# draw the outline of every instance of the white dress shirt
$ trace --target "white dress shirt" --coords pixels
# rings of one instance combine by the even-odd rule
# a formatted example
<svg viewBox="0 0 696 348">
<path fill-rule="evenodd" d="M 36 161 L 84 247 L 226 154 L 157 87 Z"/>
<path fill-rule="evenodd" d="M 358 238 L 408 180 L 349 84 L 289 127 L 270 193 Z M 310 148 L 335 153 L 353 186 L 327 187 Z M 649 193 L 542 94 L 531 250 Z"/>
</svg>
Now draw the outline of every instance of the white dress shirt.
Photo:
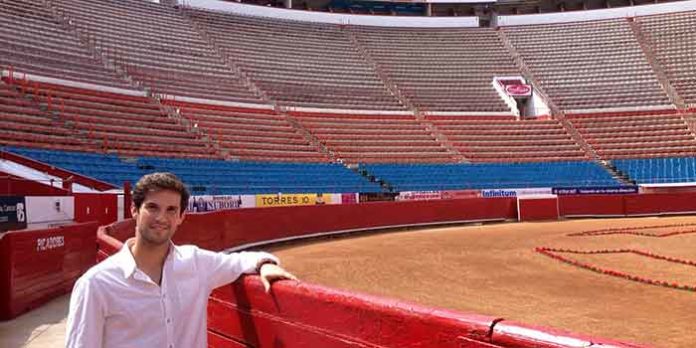
<svg viewBox="0 0 696 348">
<path fill-rule="evenodd" d="M 71 296 L 69 314 L 67 322 L 66 348 L 105 348 L 128 347 L 169 348 L 207 348 L 207 300 L 212 290 L 237 279 L 241 274 L 254 272 L 259 262 L 266 260 L 279 261 L 273 255 L 261 252 L 246 252 L 226 254 L 208 251 L 191 245 L 177 246 L 172 244 L 162 270 L 161 287 L 153 282 L 145 273 L 138 269 L 129 247 L 133 240 L 128 240 L 120 251 L 88 270 L 76 283 Z"/>
</svg>

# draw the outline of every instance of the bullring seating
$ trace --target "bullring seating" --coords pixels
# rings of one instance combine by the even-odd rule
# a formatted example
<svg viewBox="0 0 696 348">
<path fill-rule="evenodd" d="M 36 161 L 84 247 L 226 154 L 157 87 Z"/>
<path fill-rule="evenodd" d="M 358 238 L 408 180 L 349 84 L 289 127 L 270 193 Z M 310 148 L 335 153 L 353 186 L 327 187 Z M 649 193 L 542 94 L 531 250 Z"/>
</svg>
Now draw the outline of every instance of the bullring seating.
<svg viewBox="0 0 696 348">
<path fill-rule="evenodd" d="M 696 155 L 696 139 L 681 115 L 673 113 L 656 113 L 646 112 L 619 115 L 595 114 L 568 115 L 567 118 L 587 142 L 597 153 L 601 158 L 608 159 L 654 157 L 685 156 Z"/>
<path fill-rule="evenodd" d="M 72 131 L 64 127 L 63 123 L 41 110 L 37 104 L 23 97 L 14 85 L 10 86 L 0 81 L 0 145 L 28 146 L 42 148 L 50 148 L 70 150 L 84 150 L 89 146 Z"/>
<path fill-rule="evenodd" d="M 248 160 L 271 161 L 320 162 L 328 162 L 328 158 L 313 145 L 282 116 L 272 110 L 256 109 L 248 109 L 196 104 L 186 104 L 173 102 L 169 104 L 178 108 L 181 115 L 209 136 L 225 150 L 232 158 Z"/>
<path fill-rule="evenodd" d="M 399 110 L 405 109 L 388 90 L 377 74 L 352 44 L 348 37 L 338 26 L 334 25 L 252 17 L 198 10 L 189 10 L 188 14 L 214 39 L 223 52 L 236 62 L 260 88 L 274 100 L 284 105 L 321 108 Z"/>
<path fill-rule="evenodd" d="M 56 85 L 41 84 L 39 90 L 30 89 L 26 92 L 45 105 L 50 105 L 51 111 L 56 113 L 63 122 L 91 141 L 95 146 L 103 151 L 115 152 L 121 155 L 139 155 L 148 154 L 171 157 L 197 157 L 208 158 L 215 157 L 215 151 L 205 142 L 200 139 L 193 133 L 189 132 L 180 124 L 163 113 L 156 104 L 146 97 L 130 96 L 121 94 L 101 92 Z"/>
<path fill-rule="evenodd" d="M 445 149 L 425 127 L 412 116 L 395 116 L 312 114 L 301 114 L 294 116 L 302 126 L 306 128 L 339 158 L 347 163 L 404 162 L 426 163 L 449 162 L 453 161 L 452 155 Z"/>
<path fill-rule="evenodd" d="M 458 164 L 372 164 L 362 166 L 379 179 L 384 180 L 391 185 L 398 191 L 418 191 L 472 189 L 512 188 L 577 186 L 620 186 L 619 182 L 612 178 L 609 172 L 595 162 L 585 161 L 570 161 L 567 162 L 492 163 Z"/>
<path fill-rule="evenodd" d="M 382 69 L 387 77 L 396 84 L 401 93 L 420 109 L 427 111 L 496 112 L 507 113 L 511 112 L 490 84 L 494 76 L 520 75 L 511 58 L 494 31 L 490 29 L 452 28 L 398 28 L 349 26 L 348 30 L 354 32 L 358 40 Z"/>
<path fill-rule="evenodd" d="M 468 160 L 476 162 L 508 162 L 512 160 L 519 161 L 562 161 L 587 159 L 584 152 L 557 120 L 530 120 L 518 121 L 512 118 L 498 117 L 490 118 L 430 116 L 426 118 L 435 125 L 449 140 L 456 149 Z"/>
<path fill-rule="evenodd" d="M 632 31 L 625 19 L 544 25 L 515 26 L 502 28 L 503 32 L 509 37 L 526 64 L 549 96 L 560 108 L 567 111 L 606 108 L 629 107 L 637 108 L 663 106 L 667 108 L 672 106 L 667 95 L 663 90 Z"/>
<path fill-rule="evenodd" d="M 112 72 L 106 69 L 102 64 L 77 38 L 62 27 L 41 2 L 24 0 L 0 1 L 0 64 L 0 68 L 7 69 L 10 65 L 15 72 L 26 73 L 80 82 L 97 83 L 103 85 L 126 88 L 131 88 L 125 80 L 119 78 Z"/>
<path fill-rule="evenodd" d="M 66 0 L 50 1 L 57 11 L 65 16 L 75 25 L 82 36 L 94 39 L 95 48 L 118 65 L 137 81 L 143 83 L 157 93 L 202 98 L 254 103 L 261 103 L 260 99 L 252 93 L 207 42 L 197 34 L 184 18 L 171 7 L 144 1 L 126 0 L 116 1 Z"/>
<path fill-rule="evenodd" d="M 696 158 L 692 157 L 682 157 L 672 158 L 625 159 L 611 161 L 617 168 L 628 175 L 639 184 L 660 183 L 696 182 Z"/>
<path fill-rule="evenodd" d="M 137 160 L 122 161 L 116 155 L 10 147 L 5 150 L 120 186 L 126 181 L 134 183 L 144 174 L 159 171 L 169 171 L 179 175 L 194 195 L 215 194 L 308 193 L 375 192 L 380 192 L 382 188 L 339 164 L 318 163 L 237 162 L 201 159 L 178 159 L 155 157 L 138 157 Z"/>
<path fill-rule="evenodd" d="M 696 54 L 696 33 L 693 29 L 696 25 L 696 12 L 692 11 L 672 14 L 637 17 L 636 22 L 640 24 L 640 28 L 651 45 L 656 57 L 672 85 L 687 104 L 696 105 L 696 66 L 693 61 Z"/>
</svg>

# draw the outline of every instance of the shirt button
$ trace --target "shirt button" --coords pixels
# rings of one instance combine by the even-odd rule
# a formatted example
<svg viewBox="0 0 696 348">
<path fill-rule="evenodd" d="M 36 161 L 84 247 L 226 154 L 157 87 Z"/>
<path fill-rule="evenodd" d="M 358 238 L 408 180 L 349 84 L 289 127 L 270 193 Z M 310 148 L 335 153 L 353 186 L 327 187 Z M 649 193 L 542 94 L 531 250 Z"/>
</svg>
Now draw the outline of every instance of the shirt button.
<svg viewBox="0 0 696 348">
<path fill-rule="evenodd" d="M 171 319 L 169 318 L 165 321 L 169 324 L 171 321 Z"/>
</svg>

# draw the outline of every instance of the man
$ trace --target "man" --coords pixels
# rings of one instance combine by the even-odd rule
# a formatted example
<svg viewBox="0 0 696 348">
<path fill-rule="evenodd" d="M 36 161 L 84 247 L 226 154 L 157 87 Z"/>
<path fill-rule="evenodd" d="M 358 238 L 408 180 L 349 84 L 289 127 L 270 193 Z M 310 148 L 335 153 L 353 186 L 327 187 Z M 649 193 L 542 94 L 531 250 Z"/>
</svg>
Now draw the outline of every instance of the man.
<svg viewBox="0 0 696 348">
<path fill-rule="evenodd" d="M 89 270 L 76 282 L 71 298 L 67 325 L 66 346 L 70 348 L 128 347 L 201 348 L 207 347 L 206 309 L 208 296 L 213 289 L 235 280 L 242 274 L 258 272 L 268 293 L 272 281 L 280 279 L 297 279 L 279 266 L 276 256 L 264 252 L 216 253 L 191 246 L 176 246 L 170 240 L 185 217 L 184 212 L 190 196 L 183 184 L 175 175 L 168 173 L 155 173 L 143 176 L 133 188 L 133 204 L 131 211 L 136 223 L 136 237 L 125 242 L 121 250 Z"/>
</svg>

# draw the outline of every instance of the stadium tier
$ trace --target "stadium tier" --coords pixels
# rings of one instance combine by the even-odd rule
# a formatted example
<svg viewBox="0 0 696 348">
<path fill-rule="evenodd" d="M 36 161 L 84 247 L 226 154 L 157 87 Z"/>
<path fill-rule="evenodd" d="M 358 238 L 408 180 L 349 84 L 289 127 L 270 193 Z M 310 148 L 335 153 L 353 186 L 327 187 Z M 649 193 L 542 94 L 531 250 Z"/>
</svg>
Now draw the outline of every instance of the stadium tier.
<svg viewBox="0 0 696 348">
<path fill-rule="evenodd" d="M 368 63 L 360 50 L 354 45 L 346 31 L 336 25 L 267 19 L 197 10 L 186 12 L 215 42 L 223 54 L 244 70 L 257 86 L 263 90 L 273 99 L 284 105 L 325 108 L 391 110 L 403 110 L 404 106 L 392 95 L 374 67 Z"/>
<path fill-rule="evenodd" d="M 93 55 L 89 47 L 82 42 L 65 27 L 66 23 L 57 21 L 49 9 L 41 2 L 21 0 L 17 1 L 0 1 L 0 62 L 4 67 L 11 65 L 18 71 L 81 82 L 94 83 L 110 86 L 129 88 L 129 84 L 124 80 L 118 77 L 116 73 L 104 67 L 98 56 Z"/>
<path fill-rule="evenodd" d="M 636 21 L 639 25 L 655 55 L 670 82 L 684 102 L 690 105 L 696 105 L 696 66 L 693 59 L 696 54 L 696 33 L 693 29 L 696 25 L 696 12 L 684 12 L 683 13 L 637 17 Z"/>
<path fill-rule="evenodd" d="M 181 177 L 195 195 L 217 194 L 299 193 L 314 192 L 318 193 L 365 192 L 382 192 L 380 186 L 338 164 L 320 163 L 237 162 L 200 159 L 181 159 L 150 157 L 141 157 L 123 160 L 114 155 L 105 155 L 90 153 L 9 147 L 5 150 L 78 173 L 121 186 L 124 181 L 135 183 L 143 174 L 160 171 L 171 171 Z"/>
<path fill-rule="evenodd" d="M 511 118 L 482 119 L 467 117 L 437 117 L 429 116 L 428 120 L 442 132 L 457 150 L 467 159 L 477 162 L 509 162 L 513 159 L 520 162 L 525 161 L 550 161 L 577 160 L 588 159 L 582 149 L 557 120 L 530 120 L 521 122 Z"/>
<path fill-rule="evenodd" d="M 683 156 L 696 156 L 696 138 L 684 118 L 694 114 L 655 113 L 647 112 L 645 113 L 633 113 L 622 115 L 595 115 L 591 114 L 579 115 L 569 115 L 568 119 L 585 140 L 601 158 L 609 159 L 628 158 Z"/>
<path fill-rule="evenodd" d="M 473 28 L 389 28 L 352 26 L 348 29 L 356 38 L 357 45 L 364 47 L 368 57 L 384 72 L 384 78 L 394 83 L 406 100 L 419 110 L 430 111 L 469 112 L 489 112 L 510 113 L 509 109 L 493 88 L 491 82 L 494 76 L 521 75 L 511 57 L 494 30 Z"/>
<path fill-rule="evenodd" d="M 134 80 L 145 84 L 155 92 L 164 94 L 255 103 L 260 103 L 261 99 L 246 86 L 243 78 L 198 34 L 180 14 L 170 7 L 143 1 L 126 0 L 122 1 L 59 0 L 50 2 L 51 7 L 75 29 L 76 36 L 84 39 L 101 55 L 118 66 Z"/>
<path fill-rule="evenodd" d="M 691 29 L 696 12 L 557 24 L 505 26 L 500 28 L 432 28 L 368 26 L 322 23 L 243 15 L 131 0 L 116 1 L 58 0 L 38 3 L 24 0 L 0 2 L 0 74 L 0 145 L 104 153 L 128 158 L 149 157 L 328 164 L 525 162 L 605 160 L 696 155 L 694 97 Z M 522 76 L 543 90 L 554 111 L 537 119 L 517 119 L 511 102 L 494 89 L 493 77 Z"/>
<path fill-rule="evenodd" d="M 430 164 L 370 164 L 362 167 L 390 185 L 397 191 L 421 191 L 463 189 L 509 188 L 580 186 L 617 186 L 622 185 L 610 175 L 608 171 L 596 163 L 588 161 L 571 161 L 567 162 L 489 163 L 436 165 Z"/>
<path fill-rule="evenodd" d="M 322 114 L 318 115 L 299 115 L 295 116 L 299 123 L 318 139 L 327 148 L 334 152 L 335 156 L 348 163 L 420 162 L 424 163 L 453 162 L 453 154 L 440 144 L 432 133 L 427 130 L 427 126 L 412 116 L 373 116 L 363 115 L 359 116 Z"/>
<path fill-rule="evenodd" d="M 550 98 L 563 110 L 580 110 L 625 107 L 671 107 L 670 99 L 663 89 L 631 28 L 626 19 L 546 25 L 534 25 L 514 27 L 503 27 L 502 32 L 510 41 Z"/>
<path fill-rule="evenodd" d="M 671 157 L 668 158 L 630 159 L 615 160 L 611 162 L 620 170 L 628 175 L 638 183 L 644 184 L 663 183 L 685 183 L 696 182 L 696 158 L 692 157 Z"/>
</svg>

